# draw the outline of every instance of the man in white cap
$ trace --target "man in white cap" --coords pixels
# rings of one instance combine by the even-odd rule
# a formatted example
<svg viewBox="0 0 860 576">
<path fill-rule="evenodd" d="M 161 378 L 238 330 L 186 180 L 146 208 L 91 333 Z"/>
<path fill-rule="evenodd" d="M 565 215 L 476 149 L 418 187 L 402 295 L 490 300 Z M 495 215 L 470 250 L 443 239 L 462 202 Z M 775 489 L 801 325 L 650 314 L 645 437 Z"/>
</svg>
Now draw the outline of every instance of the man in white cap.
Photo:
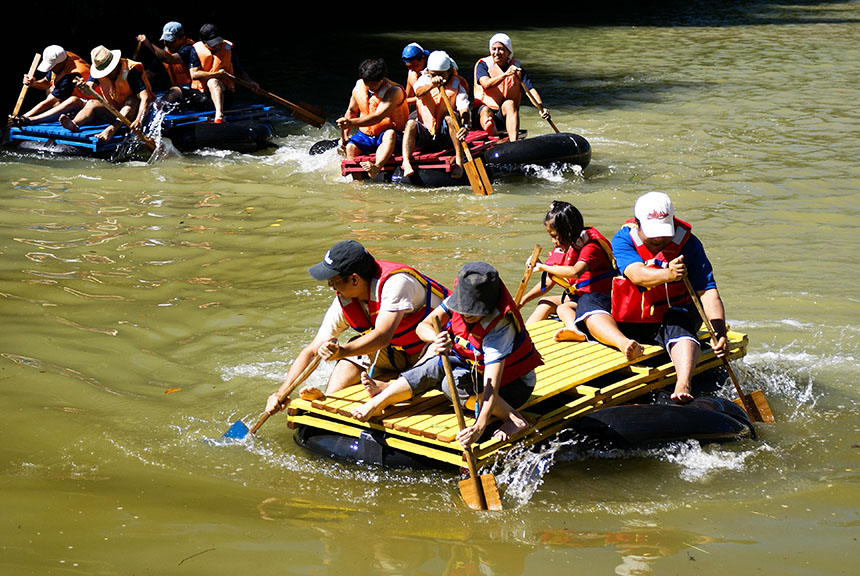
<svg viewBox="0 0 860 576">
<path fill-rule="evenodd" d="M 692 400 L 691 384 L 692 372 L 700 357 L 700 346 L 696 334 L 702 322 L 683 281 L 686 275 L 700 297 L 705 312 L 712 324 L 719 339 L 710 343 L 717 356 L 724 357 L 727 351 L 725 311 L 715 280 L 712 267 L 698 238 L 691 233 L 691 226 L 675 217 L 671 199 L 663 192 L 650 192 L 638 198 L 634 210 L 634 218 L 627 221 L 612 239 L 612 248 L 619 270 L 624 276 L 613 279 L 611 313 L 623 333 L 640 342 L 653 342 L 666 348 L 676 369 L 677 381 L 672 397 L 677 402 L 688 402 Z"/>
<path fill-rule="evenodd" d="M 45 75 L 41 80 L 28 75 L 24 75 L 23 84 L 30 87 L 47 91 L 47 97 L 21 116 L 9 117 L 9 126 L 17 126 L 55 121 L 61 114 L 78 112 L 84 105 L 85 97 L 75 85 L 76 79 L 85 79 L 89 77 L 89 64 L 82 58 L 58 45 L 52 45 L 45 48 L 37 71 Z"/>
<path fill-rule="evenodd" d="M 110 50 L 103 46 L 98 46 L 91 51 L 90 82 L 95 85 L 95 89 L 111 107 L 127 118 L 135 129 L 143 128 L 148 106 L 155 98 L 142 64 L 133 60 L 122 57 L 120 50 Z M 81 127 L 94 124 L 108 123 L 107 127 L 97 136 L 99 140 L 106 141 L 111 139 L 122 125 L 121 121 L 97 99 L 91 99 L 73 118 L 65 114 L 58 118 L 63 127 L 74 132 L 79 131 Z"/>
<path fill-rule="evenodd" d="M 491 135 L 496 135 L 499 127 L 504 126 L 511 141 L 518 139 L 520 101 L 523 89 L 529 90 L 539 108 L 544 119 L 550 119 L 549 110 L 543 107 L 542 99 L 518 60 L 513 59 L 513 49 L 510 37 L 502 33 L 496 33 L 489 41 L 490 55 L 481 59 L 476 63 L 474 73 L 474 97 L 481 128 Z"/>
<path fill-rule="evenodd" d="M 424 153 L 429 153 L 453 149 L 455 153 L 455 166 L 451 173 L 451 177 L 458 178 L 463 175 L 463 146 L 461 141 L 465 139 L 470 107 L 468 91 L 465 83 L 453 68 L 451 58 L 443 51 L 434 51 L 428 56 L 426 73 L 420 76 L 414 86 L 415 90 L 417 119 L 409 119 L 404 130 L 402 167 L 403 178 L 413 175 L 412 156 L 416 149 Z M 451 131 L 449 110 L 442 99 L 442 92 L 457 115 L 458 132 Z"/>
<path fill-rule="evenodd" d="M 191 95 L 190 61 L 194 52 L 194 41 L 186 35 L 183 25 L 179 22 L 171 21 L 164 25 L 160 39 L 164 44 L 164 48 L 155 45 L 143 34 L 137 36 L 137 41 L 144 47 L 151 51 L 157 60 L 156 68 L 162 67 L 166 73 L 169 81 L 169 88 L 163 99 L 169 102 L 180 102 L 187 96 Z M 157 74 L 151 68 L 146 71 L 154 76 Z"/>
<path fill-rule="evenodd" d="M 327 283 L 336 293 L 315 337 L 299 354 L 291 366 L 287 378 L 279 390 L 268 398 L 266 411 L 271 414 L 285 408 L 278 398 L 317 356 L 328 361 L 337 361 L 328 381 L 326 392 L 332 393 L 359 382 L 364 367 L 382 379 L 391 378 L 410 367 L 420 358 L 425 345 L 415 333 L 416 326 L 449 294 L 444 286 L 407 265 L 376 259 L 357 241 L 348 240 L 337 243 L 327 251 L 322 261 L 307 270 L 315 280 Z M 314 398 L 322 396 L 321 390 L 308 386 L 301 390 L 302 398 Z M 345 343 L 338 342 L 338 337 L 350 327 L 359 335 Z M 367 357 L 362 369 L 361 355 Z"/>
</svg>

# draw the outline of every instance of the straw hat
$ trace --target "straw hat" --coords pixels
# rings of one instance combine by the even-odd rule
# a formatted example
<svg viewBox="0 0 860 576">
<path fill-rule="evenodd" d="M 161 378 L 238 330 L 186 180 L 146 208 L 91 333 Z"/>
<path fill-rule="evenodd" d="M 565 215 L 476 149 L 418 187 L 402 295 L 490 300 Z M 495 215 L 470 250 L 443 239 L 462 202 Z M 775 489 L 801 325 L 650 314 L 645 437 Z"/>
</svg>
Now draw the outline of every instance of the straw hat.
<svg viewBox="0 0 860 576">
<path fill-rule="evenodd" d="M 91 77 L 97 79 L 108 76 L 119 65 L 121 58 L 121 50 L 108 50 L 105 46 L 101 45 L 91 50 L 91 60 L 92 64 L 90 72 Z"/>
</svg>

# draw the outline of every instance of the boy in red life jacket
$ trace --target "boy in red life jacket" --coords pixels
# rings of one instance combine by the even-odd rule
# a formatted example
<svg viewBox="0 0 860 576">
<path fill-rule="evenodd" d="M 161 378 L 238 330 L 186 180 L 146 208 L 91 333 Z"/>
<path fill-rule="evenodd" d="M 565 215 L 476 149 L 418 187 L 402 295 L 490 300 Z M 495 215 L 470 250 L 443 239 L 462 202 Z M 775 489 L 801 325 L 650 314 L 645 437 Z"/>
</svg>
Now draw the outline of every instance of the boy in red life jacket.
<svg viewBox="0 0 860 576">
<path fill-rule="evenodd" d="M 439 385 L 448 397 L 455 395 L 449 388 L 439 355 L 448 354 L 455 382 L 457 401 L 473 410 L 478 400 L 475 423 L 458 432 L 457 440 L 465 447 L 481 438 L 492 415 L 503 422 L 493 436 L 505 441 L 529 426 L 516 409 L 528 400 L 536 383 L 535 369 L 542 361 L 529 336 L 511 296 L 499 277 L 495 268 L 484 262 L 470 262 L 460 270 L 453 292 L 417 329 L 418 336 L 431 345 L 424 360 L 392 382 L 380 384 L 363 374 L 362 379 L 372 399 L 353 412 L 354 417 L 363 421 L 380 414 L 385 407 L 408 399 Z M 434 317 L 446 328 L 437 334 L 433 326 Z"/>
<path fill-rule="evenodd" d="M 683 278 L 688 276 L 693 287 L 700 296 L 705 313 L 711 321 L 719 339 L 710 343 L 717 357 L 724 357 L 727 351 L 725 310 L 715 282 L 712 267 L 698 238 L 692 235 L 690 225 L 674 217 L 674 209 L 670 198 L 662 192 L 650 192 L 638 198 L 634 210 L 635 218 L 628 220 L 613 238 L 612 247 L 619 269 L 623 275 L 614 279 L 610 311 L 623 332 L 642 342 L 653 342 L 667 348 L 676 370 L 677 382 L 671 398 L 679 402 L 692 401 L 691 386 L 692 372 L 700 357 L 700 346 L 696 335 L 703 322 L 688 294 Z"/>
<path fill-rule="evenodd" d="M 278 396 L 311 362 L 316 354 L 325 360 L 338 360 L 329 379 L 326 392 L 332 393 L 359 382 L 362 369 L 359 356 L 367 355 L 373 363 L 371 370 L 382 379 L 391 378 L 414 365 L 421 356 L 426 344 L 416 335 L 416 327 L 449 293 L 442 285 L 407 265 L 375 259 L 359 242 L 348 240 L 336 244 L 326 254 L 324 260 L 307 270 L 314 279 L 327 282 L 336 294 L 314 339 L 300 353 L 292 365 L 281 389 L 269 397 L 265 411 L 271 414 L 284 408 L 285 404 L 278 404 Z M 321 390 L 308 386 L 299 391 L 303 398 L 311 399 L 323 396 Z M 349 328 L 354 329 L 361 334 L 342 345 L 337 337 Z"/>
<path fill-rule="evenodd" d="M 549 277 L 553 284 L 559 284 L 566 292 L 561 296 L 541 296 L 549 289 L 544 289 L 545 277 L 523 298 L 523 304 L 540 295 L 540 302 L 529 318 L 527 324 L 542 320 L 554 311 L 565 325 L 554 334 L 555 341 L 584 341 L 589 338 L 616 348 L 625 354 L 627 360 L 632 360 L 644 353 L 641 345 L 621 332 L 612 317 L 605 310 L 609 310 L 612 278 L 617 274 L 609 241 L 595 228 L 585 226 L 580 211 L 574 206 L 564 201 L 554 201 L 546 215 L 544 223 L 548 234 L 556 247 L 544 263 L 537 262 L 533 269 Z"/>
</svg>

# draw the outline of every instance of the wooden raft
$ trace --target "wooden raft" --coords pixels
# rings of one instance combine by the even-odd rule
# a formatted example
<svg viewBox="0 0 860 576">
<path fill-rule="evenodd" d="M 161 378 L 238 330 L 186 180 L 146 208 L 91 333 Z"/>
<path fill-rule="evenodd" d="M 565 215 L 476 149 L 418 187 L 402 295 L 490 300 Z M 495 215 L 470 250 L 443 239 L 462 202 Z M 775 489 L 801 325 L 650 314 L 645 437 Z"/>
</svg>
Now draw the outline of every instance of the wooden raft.
<svg viewBox="0 0 860 576">
<path fill-rule="evenodd" d="M 530 424 L 530 428 L 508 441 L 488 440 L 475 446 L 474 452 L 479 466 L 487 464 L 502 453 L 516 446 L 529 446 L 553 436 L 577 418 L 596 410 L 630 401 L 652 391 L 675 383 L 675 371 L 667 353 L 658 346 L 646 345 L 642 356 L 631 362 L 615 349 L 596 343 L 555 342 L 552 337 L 561 324 L 555 320 L 544 320 L 527 327 L 545 364 L 536 369 L 537 381 L 533 394 L 519 411 Z M 388 407 L 381 415 L 364 424 L 351 417 L 350 412 L 369 399 L 362 385 L 355 385 L 320 400 L 308 401 L 297 398 L 291 401 L 287 415 L 288 427 L 308 426 L 356 438 L 369 429 L 385 432 L 387 446 L 446 464 L 462 466 L 462 448 L 455 440 L 458 427 L 452 405 L 440 390 L 432 390 L 411 400 Z M 748 341 L 747 335 L 729 331 L 730 360 L 745 356 Z M 695 374 L 722 366 L 709 347 L 704 347 L 700 361 L 694 370 Z M 467 410 L 466 425 L 475 422 Z M 699 332 L 700 340 L 707 341 L 707 332 Z"/>
</svg>

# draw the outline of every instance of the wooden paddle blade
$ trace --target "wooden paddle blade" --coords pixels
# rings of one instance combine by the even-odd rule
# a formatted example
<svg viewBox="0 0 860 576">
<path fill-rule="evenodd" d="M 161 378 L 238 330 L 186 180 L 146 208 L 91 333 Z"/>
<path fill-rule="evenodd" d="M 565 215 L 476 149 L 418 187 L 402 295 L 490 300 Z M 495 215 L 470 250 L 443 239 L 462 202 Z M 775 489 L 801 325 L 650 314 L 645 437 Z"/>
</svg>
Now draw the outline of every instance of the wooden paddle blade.
<svg viewBox="0 0 860 576">
<path fill-rule="evenodd" d="M 243 439 L 249 432 L 248 427 L 240 420 L 236 420 L 230 427 L 222 436 L 223 438 L 238 439 Z"/>
<path fill-rule="evenodd" d="M 480 477 L 488 510 L 503 510 L 500 494 L 493 474 L 483 474 Z"/>
<path fill-rule="evenodd" d="M 735 399 L 734 402 L 744 409 L 746 405 L 752 407 L 752 413 L 748 415 L 752 422 L 775 423 L 775 418 L 767 401 L 762 390 L 759 389 L 747 394 L 744 399 Z"/>
<path fill-rule="evenodd" d="M 460 481 L 459 485 L 461 496 L 468 507 L 474 510 L 486 510 L 484 502 L 475 483 L 472 478 L 467 478 Z"/>
<path fill-rule="evenodd" d="M 493 193 L 493 189 L 486 171 L 485 167 L 481 158 L 475 158 L 465 163 L 464 167 L 471 185 L 475 194 L 482 195 L 489 195 Z"/>
</svg>

